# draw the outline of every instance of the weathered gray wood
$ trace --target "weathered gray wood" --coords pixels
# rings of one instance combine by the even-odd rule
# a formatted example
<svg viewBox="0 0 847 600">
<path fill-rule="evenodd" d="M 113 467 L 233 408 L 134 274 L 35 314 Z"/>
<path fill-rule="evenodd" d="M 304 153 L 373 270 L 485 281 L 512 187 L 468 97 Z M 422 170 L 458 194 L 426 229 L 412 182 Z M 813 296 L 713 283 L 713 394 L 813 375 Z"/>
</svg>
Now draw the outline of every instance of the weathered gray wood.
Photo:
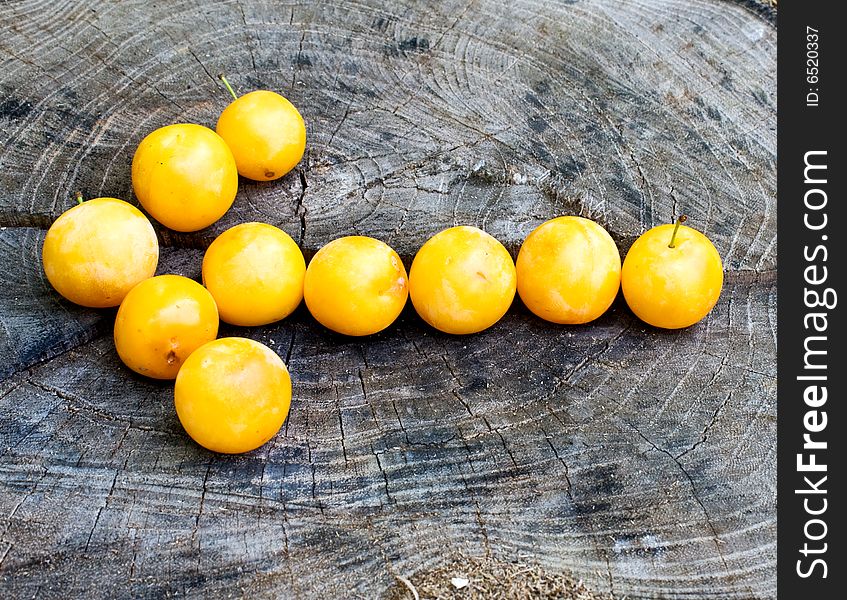
<svg viewBox="0 0 847 600">
<path fill-rule="evenodd" d="M 551 573 L 571 572 L 599 592 L 635 598 L 771 598 L 775 596 L 775 27 L 767 12 L 715 0 L 548 2 L 541 0 L 386 4 L 373 1 L 294 5 L 243 0 L 200 5 L 189 2 L 13 2 L 0 4 L 0 141 L 0 591 L 4 595 L 190 595 L 379 596 L 419 573 L 453 563 L 460 554 L 534 563 Z M 358 232 L 386 239 L 408 260 L 429 234 L 457 222 L 481 225 L 514 251 L 533 226 L 554 215 L 582 213 L 604 223 L 624 251 L 640 232 L 683 211 L 715 241 L 728 269 L 725 294 L 706 322 L 682 332 L 662 332 L 641 325 L 621 302 L 591 327 L 557 327 L 541 322 L 517 304 L 500 324 L 476 336 L 453 338 L 427 329 L 410 310 L 387 332 L 366 340 L 348 340 L 321 330 L 302 308 L 283 324 L 255 329 L 222 328 L 222 335 L 246 335 L 270 344 L 289 362 L 296 391 L 285 430 L 265 448 L 241 457 L 212 456 L 186 439 L 173 412 L 170 385 L 143 379 L 121 367 L 109 338 L 113 312 L 75 308 L 52 293 L 40 269 L 40 244 L 47 226 L 69 205 L 73 191 L 132 199 L 129 166 L 135 145 L 151 129 L 177 120 L 213 124 L 227 97 L 213 76 L 223 70 L 241 91 L 263 86 L 284 93 L 303 111 L 309 133 L 308 154 L 300 169 L 274 184 L 242 183 L 234 208 L 219 224 L 192 235 L 159 230 L 164 252 L 160 269 L 198 277 L 202 250 L 220 230 L 247 219 L 276 223 L 299 240 L 308 256 L 332 237 Z"/>
</svg>

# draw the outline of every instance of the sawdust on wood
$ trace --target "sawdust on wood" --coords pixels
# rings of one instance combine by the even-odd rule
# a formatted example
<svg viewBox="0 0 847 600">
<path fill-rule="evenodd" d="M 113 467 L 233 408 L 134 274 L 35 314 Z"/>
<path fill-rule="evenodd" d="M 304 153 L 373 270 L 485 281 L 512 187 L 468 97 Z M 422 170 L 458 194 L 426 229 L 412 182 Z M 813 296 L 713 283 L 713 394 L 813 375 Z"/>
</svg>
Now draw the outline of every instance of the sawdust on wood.
<svg viewBox="0 0 847 600">
<path fill-rule="evenodd" d="M 398 576 L 397 584 L 388 590 L 385 600 L 442 600 L 452 599 L 473 600 L 514 600 L 532 598 L 568 600 L 612 600 L 612 596 L 591 591 L 583 582 L 563 573 L 552 573 L 536 565 L 462 556 L 450 560 L 447 564 L 430 570 L 420 571 L 407 577 Z M 467 585 L 457 586 L 456 581 L 467 579 Z"/>
</svg>

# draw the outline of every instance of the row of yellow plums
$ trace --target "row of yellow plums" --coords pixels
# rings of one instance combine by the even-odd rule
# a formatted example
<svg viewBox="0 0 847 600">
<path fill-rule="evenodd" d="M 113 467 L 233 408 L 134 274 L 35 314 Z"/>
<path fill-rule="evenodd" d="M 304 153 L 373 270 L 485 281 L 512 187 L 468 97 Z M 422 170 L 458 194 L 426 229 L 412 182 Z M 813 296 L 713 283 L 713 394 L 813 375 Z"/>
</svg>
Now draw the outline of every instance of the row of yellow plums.
<svg viewBox="0 0 847 600">
<path fill-rule="evenodd" d="M 722 264 L 716 249 L 703 234 L 679 224 L 658 226 L 643 234 L 631 248 L 622 267 L 616 243 L 598 223 L 572 215 L 549 220 L 534 230 L 521 247 L 516 265 L 506 249 L 492 236 L 472 226 L 448 228 L 429 239 L 416 254 L 408 277 L 398 254 L 385 243 L 366 236 L 336 238 L 318 251 L 307 268 L 299 247 L 284 231 L 264 223 L 244 223 L 225 231 L 207 248 L 202 267 L 203 286 L 177 274 L 154 277 L 159 249 L 151 224 L 140 211 L 118 199 L 104 198 L 88 201 L 64 213 L 48 231 L 43 250 L 44 267 L 51 284 L 66 298 L 87 306 L 106 306 L 121 301 L 114 328 L 116 350 L 124 363 L 138 373 L 161 379 L 176 378 L 175 399 L 178 416 L 193 440 L 217 452 L 243 452 L 259 446 L 276 433 L 286 417 L 291 395 L 290 377 L 280 357 L 264 345 L 240 337 L 216 340 L 219 318 L 236 325 L 262 325 L 287 317 L 304 298 L 310 312 L 323 325 L 342 334 L 361 336 L 379 332 L 396 320 L 410 295 L 415 309 L 428 324 L 451 334 L 475 333 L 493 325 L 508 310 L 516 291 L 532 312 L 551 322 L 579 324 L 594 320 L 609 308 L 623 282 L 624 297 L 639 317 L 659 327 L 684 327 L 702 319 L 717 302 L 722 283 Z"/>
<path fill-rule="evenodd" d="M 625 299 L 636 314 L 649 324 L 666 328 L 682 328 L 701 320 L 714 306 L 722 285 L 722 265 L 716 249 L 701 233 L 678 224 L 655 227 L 636 240 L 622 268 L 615 242 L 599 224 L 581 217 L 567 216 L 549 220 L 533 231 L 521 247 L 516 264 L 498 240 L 475 227 L 463 226 L 443 230 L 426 242 L 414 258 L 409 278 L 397 253 L 384 242 L 365 236 L 340 237 L 319 250 L 307 268 L 301 250 L 286 232 L 265 223 L 243 223 L 224 232 L 209 246 L 203 259 L 202 278 L 223 321 L 240 326 L 266 325 L 290 315 L 304 297 L 309 310 L 320 323 L 339 333 L 355 336 L 371 335 L 389 326 L 398 317 L 409 295 L 419 315 L 433 327 L 451 334 L 472 334 L 491 326 L 504 315 L 517 291 L 530 311 L 546 320 L 563 324 L 582 324 L 596 319 L 610 307 L 622 282 Z M 85 306 L 101 307 L 118 304 L 137 283 L 154 275 L 159 250 L 151 224 L 137 209 L 117 199 L 100 198 L 71 209 L 53 224 L 45 240 L 43 256 L 48 279 L 63 296 Z"/>
</svg>

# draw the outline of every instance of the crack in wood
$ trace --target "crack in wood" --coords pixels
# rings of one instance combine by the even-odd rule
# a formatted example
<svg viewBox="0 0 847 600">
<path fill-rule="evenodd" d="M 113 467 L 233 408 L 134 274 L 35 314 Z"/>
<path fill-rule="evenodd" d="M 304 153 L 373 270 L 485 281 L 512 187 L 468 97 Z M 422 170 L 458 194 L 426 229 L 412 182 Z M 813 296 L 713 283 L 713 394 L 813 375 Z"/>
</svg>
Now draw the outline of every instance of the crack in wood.
<svg viewBox="0 0 847 600">
<path fill-rule="evenodd" d="M 692 496 L 695 501 L 702 511 L 711 534 L 715 549 L 720 558 L 727 576 L 730 580 L 734 575 L 731 571 L 722 550 L 721 546 L 724 542 L 720 538 L 711 516 L 708 510 L 699 495 L 696 483 L 688 471 L 682 464 L 679 459 L 666 449 L 660 447 L 647 437 L 636 427 L 629 423 L 627 425 L 633 429 L 637 434 L 655 450 L 669 457 L 676 465 L 685 477 L 690 487 Z"/>
</svg>

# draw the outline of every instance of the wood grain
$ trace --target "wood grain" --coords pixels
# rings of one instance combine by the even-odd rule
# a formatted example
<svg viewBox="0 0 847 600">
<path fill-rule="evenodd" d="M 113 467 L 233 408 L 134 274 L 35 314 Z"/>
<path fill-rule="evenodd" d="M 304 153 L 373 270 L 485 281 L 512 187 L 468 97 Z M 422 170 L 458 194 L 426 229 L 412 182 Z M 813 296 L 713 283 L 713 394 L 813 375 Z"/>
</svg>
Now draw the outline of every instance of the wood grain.
<svg viewBox="0 0 847 600">
<path fill-rule="evenodd" d="M 404 577 L 441 566 L 457 555 L 523 560 L 553 573 L 568 572 L 614 598 L 775 598 L 776 228 L 776 30 L 771 10 L 712 0 L 397 2 L 362 0 L 303 4 L 251 1 L 147 3 L 12 1 L 0 4 L 0 264 L 0 590 L 4 596 L 148 596 L 379 597 Z M 276 223 L 298 240 L 307 256 L 332 238 L 357 232 L 387 240 L 408 261 L 428 236 L 453 224 L 477 224 L 503 241 L 513 254 L 532 227 L 559 214 L 583 214 L 606 226 L 624 252 L 641 232 L 682 212 L 715 242 L 727 269 L 725 293 L 706 322 L 679 332 L 661 332 L 638 323 L 621 300 L 590 327 L 560 327 L 541 322 L 517 303 L 501 323 L 477 336 L 453 337 L 436 333 L 408 310 L 390 330 L 366 340 L 349 340 L 322 330 L 302 308 L 281 324 L 255 329 L 224 327 L 221 334 L 257 338 L 277 350 L 292 370 L 295 397 L 285 429 L 266 447 L 239 457 L 214 456 L 188 441 L 174 415 L 171 386 L 142 379 L 119 365 L 110 337 L 114 312 L 75 308 L 52 292 L 40 268 L 40 246 L 49 223 L 69 206 L 75 190 L 133 200 L 129 168 L 135 146 L 151 129 L 176 121 L 213 125 L 228 98 L 215 76 L 223 71 L 240 91 L 278 89 L 302 110 L 309 132 L 308 154 L 297 170 L 274 184 L 242 181 L 233 209 L 213 227 L 188 235 L 157 228 L 163 248 L 160 270 L 198 277 L 202 251 L 220 231 L 242 221 Z"/>
</svg>

